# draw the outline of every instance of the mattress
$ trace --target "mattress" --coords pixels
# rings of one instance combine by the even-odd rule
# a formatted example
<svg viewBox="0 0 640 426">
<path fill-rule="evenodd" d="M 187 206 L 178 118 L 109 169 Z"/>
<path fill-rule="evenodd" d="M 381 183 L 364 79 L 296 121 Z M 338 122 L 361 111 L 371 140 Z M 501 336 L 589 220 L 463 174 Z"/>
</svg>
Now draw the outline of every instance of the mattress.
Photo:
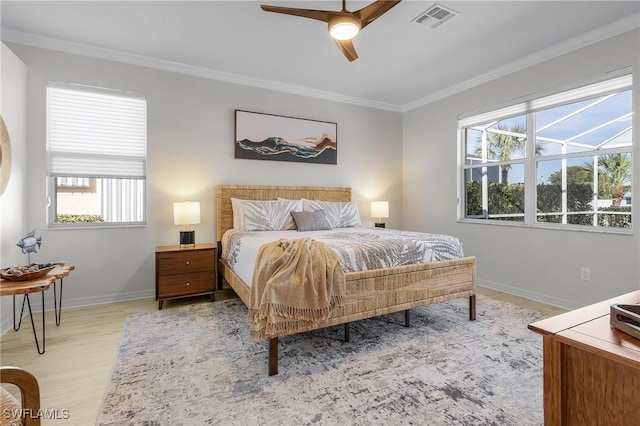
<svg viewBox="0 0 640 426">
<path fill-rule="evenodd" d="M 464 257 L 462 245 L 459 239 L 448 235 L 423 233 L 379 228 L 352 227 L 354 228 L 341 228 L 325 231 L 317 231 L 299 232 L 295 230 L 273 231 L 243 231 L 232 229 L 224 233 L 222 240 L 222 258 L 247 285 L 251 285 L 256 260 L 259 249 L 263 244 L 280 239 L 293 239 L 308 237 L 324 243 L 336 253 L 345 273 L 400 266 L 412 264 L 446 260 Z"/>
</svg>

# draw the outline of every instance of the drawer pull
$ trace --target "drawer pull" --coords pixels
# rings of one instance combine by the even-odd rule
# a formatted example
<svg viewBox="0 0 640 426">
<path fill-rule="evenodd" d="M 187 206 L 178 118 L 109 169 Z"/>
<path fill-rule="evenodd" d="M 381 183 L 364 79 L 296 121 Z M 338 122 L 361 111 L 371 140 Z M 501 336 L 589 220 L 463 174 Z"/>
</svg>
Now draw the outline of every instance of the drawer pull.
<svg viewBox="0 0 640 426">
<path fill-rule="evenodd" d="M 188 265 L 191 263 L 188 261 L 186 261 L 185 264 Z"/>
<path fill-rule="evenodd" d="M 190 282 L 187 282 L 186 284 L 187 288 L 190 284 Z"/>
</svg>

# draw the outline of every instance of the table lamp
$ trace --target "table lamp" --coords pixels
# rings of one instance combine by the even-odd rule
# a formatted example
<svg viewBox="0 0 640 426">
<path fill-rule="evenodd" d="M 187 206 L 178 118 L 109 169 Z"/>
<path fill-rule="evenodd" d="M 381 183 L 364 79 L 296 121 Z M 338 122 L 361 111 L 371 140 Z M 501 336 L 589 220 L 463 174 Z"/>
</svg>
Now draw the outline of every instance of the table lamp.
<svg viewBox="0 0 640 426">
<path fill-rule="evenodd" d="M 375 227 L 385 228 L 385 223 L 380 219 L 389 217 L 389 203 L 386 201 L 372 201 L 371 204 L 371 218 L 378 218 L 378 222 L 375 223 Z"/>
<path fill-rule="evenodd" d="M 180 247 L 193 247 L 195 244 L 195 231 L 190 229 L 190 225 L 199 224 L 200 222 L 200 202 L 189 202 L 188 200 L 184 202 L 173 202 L 174 222 L 175 225 L 185 225 L 185 230 L 180 232 Z"/>
</svg>

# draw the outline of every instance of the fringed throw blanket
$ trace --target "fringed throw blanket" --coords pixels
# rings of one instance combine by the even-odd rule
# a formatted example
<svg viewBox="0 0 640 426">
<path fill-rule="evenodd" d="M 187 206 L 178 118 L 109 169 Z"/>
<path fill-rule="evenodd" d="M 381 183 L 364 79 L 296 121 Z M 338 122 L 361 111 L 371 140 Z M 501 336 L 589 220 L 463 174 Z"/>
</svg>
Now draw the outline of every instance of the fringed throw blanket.
<svg viewBox="0 0 640 426">
<path fill-rule="evenodd" d="M 329 318 L 334 308 L 345 305 L 346 296 L 344 273 L 335 253 L 322 243 L 309 238 L 292 240 L 282 239 L 261 246 L 257 257 L 250 294 L 249 320 L 251 337 L 256 340 L 266 337 L 270 338 L 305 331 L 313 328 L 317 322 Z"/>
</svg>

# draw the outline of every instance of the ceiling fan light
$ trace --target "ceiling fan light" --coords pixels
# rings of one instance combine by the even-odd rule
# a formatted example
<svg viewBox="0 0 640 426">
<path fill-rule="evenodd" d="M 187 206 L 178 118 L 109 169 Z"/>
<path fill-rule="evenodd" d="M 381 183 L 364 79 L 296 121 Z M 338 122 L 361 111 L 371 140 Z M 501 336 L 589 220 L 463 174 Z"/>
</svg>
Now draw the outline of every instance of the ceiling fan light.
<svg viewBox="0 0 640 426">
<path fill-rule="evenodd" d="M 350 40 L 354 38 L 359 32 L 361 28 L 361 24 L 359 20 L 351 16 L 338 16 L 329 20 L 329 30 L 331 37 L 337 40 Z"/>
</svg>

